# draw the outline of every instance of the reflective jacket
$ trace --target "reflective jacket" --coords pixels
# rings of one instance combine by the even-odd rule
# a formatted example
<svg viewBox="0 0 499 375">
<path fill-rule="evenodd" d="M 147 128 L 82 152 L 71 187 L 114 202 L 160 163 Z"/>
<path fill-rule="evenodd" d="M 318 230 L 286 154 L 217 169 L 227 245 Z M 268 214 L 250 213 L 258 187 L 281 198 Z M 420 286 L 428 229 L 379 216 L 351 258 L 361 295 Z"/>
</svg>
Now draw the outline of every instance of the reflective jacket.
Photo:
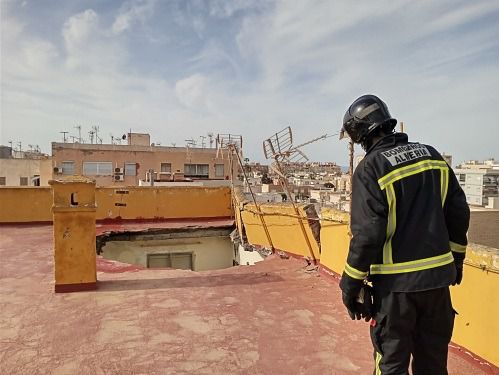
<svg viewBox="0 0 499 375">
<path fill-rule="evenodd" d="M 409 292 L 427 290 L 447 286 L 454 282 L 456 275 L 455 263 L 462 265 L 465 256 L 469 218 L 469 210 L 464 193 L 459 184 L 453 171 L 434 148 L 424 144 L 408 142 L 407 134 L 396 133 L 384 137 L 369 149 L 355 171 L 352 184 L 351 239 L 347 261 L 340 286 L 346 293 L 351 285 L 358 285 L 359 281 L 368 278 L 376 289 L 398 292 Z"/>
</svg>

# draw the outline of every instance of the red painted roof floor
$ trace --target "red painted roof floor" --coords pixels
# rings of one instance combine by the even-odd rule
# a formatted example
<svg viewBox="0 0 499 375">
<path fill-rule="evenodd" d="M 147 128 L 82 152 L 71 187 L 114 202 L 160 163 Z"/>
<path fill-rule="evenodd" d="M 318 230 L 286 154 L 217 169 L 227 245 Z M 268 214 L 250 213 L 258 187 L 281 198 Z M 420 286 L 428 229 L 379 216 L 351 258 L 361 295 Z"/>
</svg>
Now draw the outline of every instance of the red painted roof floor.
<svg viewBox="0 0 499 375">
<path fill-rule="evenodd" d="M 178 270 L 138 270 L 118 272 L 98 272 L 99 291 L 67 294 L 53 294 L 52 226 L 0 226 L 1 279 L 0 284 L 0 374 L 9 374 L 308 374 L 370 374 L 372 370 L 371 348 L 367 323 L 350 321 L 343 308 L 337 283 L 307 271 L 300 260 L 272 258 L 255 265 L 200 273 Z M 450 351 L 449 374 L 466 375 L 493 373 L 487 367 Z"/>
</svg>

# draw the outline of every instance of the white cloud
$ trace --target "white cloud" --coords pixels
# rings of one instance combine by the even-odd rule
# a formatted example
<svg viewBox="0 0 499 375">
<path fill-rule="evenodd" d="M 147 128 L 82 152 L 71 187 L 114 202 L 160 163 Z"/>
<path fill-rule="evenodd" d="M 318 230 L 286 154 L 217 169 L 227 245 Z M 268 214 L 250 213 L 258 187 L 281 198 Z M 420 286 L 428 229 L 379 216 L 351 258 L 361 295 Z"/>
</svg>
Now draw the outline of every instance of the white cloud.
<svg viewBox="0 0 499 375">
<path fill-rule="evenodd" d="M 208 87 L 208 79 L 201 74 L 195 74 L 184 79 L 177 81 L 175 85 L 175 92 L 178 99 L 184 106 L 195 112 L 210 109 L 211 105 L 207 91 Z"/>
<path fill-rule="evenodd" d="M 125 3 L 120 13 L 116 17 L 114 22 L 112 26 L 112 31 L 116 34 L 120 34 L 128 30 L 136 23 L 143 23 L 154 13 L 154 9 L 156 0 L 134 0 Z"/>
<path fill-rule="evenodd" d="M 208 3 L 209 10 L 209 14 L 212 16 L 222 18 L 227 18 L 233 16 L 237 12 L 255 8 L 259 8 L 263 6 L 263 2 L 256 0 L 233 0 L 229 1 L 223 0 L 210 0 Z"/>
<path fill-rule="evenodd" d="M 451 10 L 442 14 L 425 28 L 425 32 L 429 34 L 440 31 L 454 28 L 479 18 L 485 15 L 490 14 L 499 10 L 499 3 L 492 1 L 486 2 L 474 2 Z"/>
<path fill-rule="evenodd" d="M 76 47 L 86 42 L 97 27 L 98 20 L 98 16 L 94 10 L 88 9 L 83 12 L 73 16 L 68 19 L 64 25 L 63 30 L 63 36 L 65 40 L 67 46 L 71 47 L 75 46 Z"/>
</svg>

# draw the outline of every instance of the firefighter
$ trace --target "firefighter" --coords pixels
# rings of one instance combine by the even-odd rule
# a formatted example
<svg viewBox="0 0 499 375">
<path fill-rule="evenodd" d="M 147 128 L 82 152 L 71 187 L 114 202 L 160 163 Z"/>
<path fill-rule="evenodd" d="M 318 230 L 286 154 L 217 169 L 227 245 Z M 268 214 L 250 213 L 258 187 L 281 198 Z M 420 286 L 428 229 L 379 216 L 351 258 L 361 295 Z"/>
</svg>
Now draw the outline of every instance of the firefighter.
<svg viewBox="0 0 499 375">
<path fill-rule="evenodd" d="M 394 132 L 397 121 L 391 116 L 385 103 L 375 95 L 364 95 L 353 102 L 344 115 L 342 133 L 346 132 L 353 142 L 361 145 L 367 154 L 354 171 L 352 185 L 351 231 L 352 235 L 347 261 L 340 283 L 344 303 L 351 318 L 370 320 L 370 334 L 374 348 L 375 374 L 407 374 L 412 355 L 412 374 L 417 375 L 434 375 L 447 374 L 448 345 L 452 335 L 455 313 L 451 301 L 449 285 L 461 284 L 469 221 L 469 209 L 463 192 L 453 171 L 433 147 L 421 143 L 409 142 L 406 134 Z M 372 283 L 372 307 L 358 298 L 366 290 L 366 282 Z"/>
</svg>

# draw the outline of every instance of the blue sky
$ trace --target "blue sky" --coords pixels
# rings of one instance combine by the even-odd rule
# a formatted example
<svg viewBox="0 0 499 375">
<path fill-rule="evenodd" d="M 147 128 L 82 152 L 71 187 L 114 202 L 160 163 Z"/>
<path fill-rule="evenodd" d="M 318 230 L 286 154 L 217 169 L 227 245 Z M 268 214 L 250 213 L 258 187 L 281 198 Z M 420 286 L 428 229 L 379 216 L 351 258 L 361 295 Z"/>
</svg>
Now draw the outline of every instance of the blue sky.
<svg viewBox="0 0 499 375">
<path fill-rule="evenodd" d="M 358 95 L 376 93 L 387 103 L 393 116 L 404 123 L 411 139 L 432 144 L 439 150 L 453 155 L 455 162 L 499 156 L 499 1 L 436 1 L 353 1 L 165 0 L 93 1 L 1 0 L 1 114 L 0 143 L 22 141 L 24 145 L 37 144 L 46 152 L 50 152 L 50 141 L 62 140 L 60 130 L 76 135 L 75 125 L 82 125 L 85 135 L 92 125 L 98 125 L 105 142 L 128 131 L 149 132 L 154 143 L 184 145 L 186 139 L 204 137 L 208 132 L 241 134 L 244 139 L 244 153 L 252 160 L 263 161 L 262 141 L 286 126 L 291 125 L 297 142 L 338 131 L 346 108 Z M 303 149 L 312 160 L 331 160 L 346 165 L 347 143 L 332 137 Z"/>
</svg>

